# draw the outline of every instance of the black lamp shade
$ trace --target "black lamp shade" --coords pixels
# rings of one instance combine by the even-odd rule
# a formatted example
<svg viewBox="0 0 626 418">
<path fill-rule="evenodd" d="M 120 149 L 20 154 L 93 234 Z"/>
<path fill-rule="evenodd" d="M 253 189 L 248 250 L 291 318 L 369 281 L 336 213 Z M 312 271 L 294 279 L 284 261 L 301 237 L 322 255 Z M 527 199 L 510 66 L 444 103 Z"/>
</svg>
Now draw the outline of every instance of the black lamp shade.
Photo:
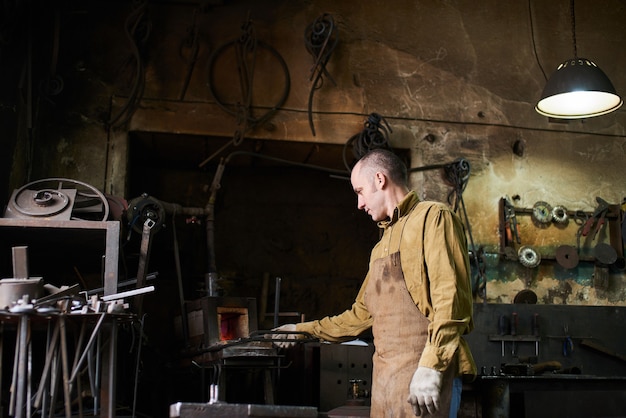
<svg viewBox="0 0 626 418">
<path fill-rule="evenodd" d="M 538 113 L 552 118 L 569 119 L 587 118 L 606 114 L 618 109 L 623 104 L 623 100 L 617 93 L 610 80 L 600 68 L 591 60 L 584 58 L 573 58 L 560 64 L 558 68 L 549 79 L 535 108 Z"/>
</svg>

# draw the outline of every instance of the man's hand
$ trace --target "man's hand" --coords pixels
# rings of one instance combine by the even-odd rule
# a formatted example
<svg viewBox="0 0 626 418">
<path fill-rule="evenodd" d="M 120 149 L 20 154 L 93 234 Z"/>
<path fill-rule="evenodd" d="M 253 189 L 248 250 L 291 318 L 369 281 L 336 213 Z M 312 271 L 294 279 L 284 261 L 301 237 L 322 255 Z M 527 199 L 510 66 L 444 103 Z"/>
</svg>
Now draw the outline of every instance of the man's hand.
<svg viewBox="0 0 626 418">
<path fill-rule="evenodd" d="M 287 339 L 294 340 L 299 338 L 299 334 L 284 334 L 271 334 L 269 338 L 275 339 L 279 339 L 283 340 Z M 273 331 L 292 332 L 296 331 L 296 324 L 286 324 L 279 327 L 273 329 Z M 280 348 L 287 348 L 292 347 L 296 344 L 295 341 L 291 342 L 292 341 L 279 341 L 273 343 Z"/>
<path fill-rule="evenodd" d="M 442 380 L 442 373 L 433 369 L 425 367 L 418 367 L 414 374 L 410 384 L 408 402 L 412 404 L 415 415 L 417 416 L 429 414 L 434 414 L 439 408 L 440 396 Z"/>
</svg>

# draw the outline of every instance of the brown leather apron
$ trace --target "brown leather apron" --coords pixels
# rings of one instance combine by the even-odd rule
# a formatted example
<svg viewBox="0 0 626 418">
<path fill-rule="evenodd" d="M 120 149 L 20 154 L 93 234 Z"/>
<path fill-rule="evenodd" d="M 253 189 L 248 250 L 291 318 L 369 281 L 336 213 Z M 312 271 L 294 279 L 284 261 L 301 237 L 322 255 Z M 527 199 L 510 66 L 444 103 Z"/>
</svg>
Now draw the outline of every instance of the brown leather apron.
<svg viewBox="0 0 626 418">
<path fill-rule="evenodd" d="M 364 301 L 373 318 L 372 330 L 374 338 L 375 352 L 373 356 L 373 376 L 370 418 L 407 418 L 415 416 L 411 404 L 407 402 L 410 382 L 417 367 L 428 337 L 428 319 L 420 312 L 408 292 L 401 266 L 400 253 L 396 252 L 386 257 L 374 261 L 369 281 L 365 291 Z M 455 376 L 456 362 L 453 362 L 444 374 L 440 404 L 440 409 L 436 415 L 429 415 L 429 417 L 448 417 L 453 380 Z"/>
</svg>

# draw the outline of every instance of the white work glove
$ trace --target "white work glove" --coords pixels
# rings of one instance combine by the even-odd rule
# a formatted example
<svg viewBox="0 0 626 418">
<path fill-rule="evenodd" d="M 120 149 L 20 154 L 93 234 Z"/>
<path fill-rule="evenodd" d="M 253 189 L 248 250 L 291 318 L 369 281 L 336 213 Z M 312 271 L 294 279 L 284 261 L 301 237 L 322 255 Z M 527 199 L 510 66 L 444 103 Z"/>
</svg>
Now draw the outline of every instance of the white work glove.
<svg viewBox="0 0 626 418">
<path fill-rule="evenodd" d="M 408 402 L 412 404 L 413 409 L 416 416 L 423 416 L 429 414 L 434 414 L 439 408 L 440 396 L 442 380 L 442 373 L 436 370 L 430 368 L 419 366 L 415 372 L 410 383 Z"/>
<path fill-rule="evenodd" d="M 279 339 L 283 340 L 287 339 L 294 340 L 299 338 L 299 334 L 272 334 L 269 336 L 273 339 Z M 296 332 L 296 324 L 286 324 L 273 329 L 273 331 L 292 332 Z M 287 348 L 295 346 L 296 342 L 286 341 L 280 341 L 272 343 L 281 348 Z"/>
</svg>

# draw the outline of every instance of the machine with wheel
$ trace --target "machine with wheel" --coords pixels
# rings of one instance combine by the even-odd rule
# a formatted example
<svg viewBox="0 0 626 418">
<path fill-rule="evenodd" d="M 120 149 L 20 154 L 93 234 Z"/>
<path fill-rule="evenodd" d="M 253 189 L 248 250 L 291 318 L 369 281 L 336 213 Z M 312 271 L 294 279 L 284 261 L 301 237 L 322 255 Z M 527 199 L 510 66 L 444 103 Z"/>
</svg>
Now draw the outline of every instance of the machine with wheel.
<svg viewBox="0 0 626 418">
<path fill-rule="evenodd" d="M 9 218 L 29 218 L 55 220 L 82 220 L 105 221 L 109 218 L 109 204 L 107 198 L 96 188 L 88 184 L 75 180 L 63 178 L 48 178 L 29 183 L 18 189 L 14 190 L 5 210 L 4 217 Z"/>
</svg>

